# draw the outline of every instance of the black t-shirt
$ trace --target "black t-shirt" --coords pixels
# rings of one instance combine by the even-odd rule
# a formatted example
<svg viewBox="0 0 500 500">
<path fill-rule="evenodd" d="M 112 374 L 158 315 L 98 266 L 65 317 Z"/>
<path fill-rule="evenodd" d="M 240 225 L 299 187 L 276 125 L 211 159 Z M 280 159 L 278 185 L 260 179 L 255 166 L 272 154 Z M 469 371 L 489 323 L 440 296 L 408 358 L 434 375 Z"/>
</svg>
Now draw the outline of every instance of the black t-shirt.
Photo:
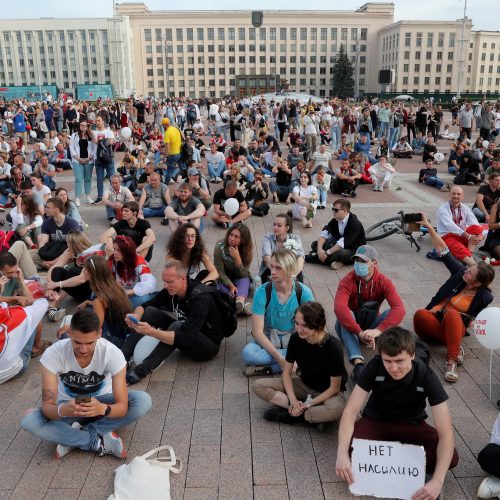
<svg viewBox="0 0 500 500">
<path fill-rule="evenodd" d="M 124 235 L 132 237 L 134 240 L 137 247 L 142 244 L 143 239 L 146 235 L 146 231 L 152 227 L 149 222 L 143 219 L 137 219 L 136 223 L 134 227 L 130 227 L 127 221 L 123 220 L 118 222 L 112 226 L 115 231 L 117 235 Z"/>
<path fill-rule="evenodd" d="M 483 194 L 483 203 L 488 213 L 489 213 L 493 205 L 497 203 L 500 197 L 500 191 L 493 192 L 488 183 L 487 185 L 483 185 L 479 187 L 477 194 Z M 473 208 L 477 208 L 477 203 L 474 203 Z"/>
<path fill-rule="evenodd" d="M 417 358 L 412 363 L 412 370 L 402 380 L 394 380 L 385 369 L 381 357 L 376 355 L 367 365 L 357 379 L 357 384 L 364 390 L 368 392 L 372 391 L 367 404 L 363 411 L 363 415 L 378 421 L 397 420 L 419 423 L 427 418 L 425 407 L 427 398 L 431 407 L 448 400 L 448 396 L 438 378 L 431 368 Z"/>
<path fill-rule="evenodd" d="M 230 197 L 226 195 L 224 187 L 215 192 L 213 199 L 213 204 L 216 205 L 220 205 L 220 207 L 223 211 L 225 201 L 230 198 Z M 244 202 L 244 198 L 242 193 L 240 192 L 242 191 L 237 191 L 235 195 L 233 197 L 237 199 L 237 200 L 240 205 Z"/>
<path fill-rule="evenodd" d="M 347 379 L 347 373 L 345 368 L 342 347 L 340 343 L 336 338 L 329 336 L 323 344 L 310 344 L 305 340 L 300 338 L 297 333 L 293 333 L 289 342 L 286 355 L 286 361 L 293 364 L 295 361 L 300 369 L 300 377 L 303 383 L 309 387 L 319 392 L 323 392 L 330 387 L 330 377 L 341 377 L 341 390 L 344 391 Z"/>
</svg>

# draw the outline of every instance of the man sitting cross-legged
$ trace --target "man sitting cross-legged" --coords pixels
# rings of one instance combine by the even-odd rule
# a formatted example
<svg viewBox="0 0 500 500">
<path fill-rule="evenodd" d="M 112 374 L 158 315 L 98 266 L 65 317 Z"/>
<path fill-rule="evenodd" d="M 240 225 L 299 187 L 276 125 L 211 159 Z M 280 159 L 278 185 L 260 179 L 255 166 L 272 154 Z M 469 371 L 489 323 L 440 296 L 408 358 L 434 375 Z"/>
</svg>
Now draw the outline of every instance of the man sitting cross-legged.
<svg viewBox="0 0 500 500">
<path fill-rule="evenodd" d="M 125 378 L 126 362 L 122 353 L 116 346 L 101 337 L 98 315 L 88 309 L 81 309 L 73 315 L 69 330 L 69 338 L 59 341 L 46 350 L 41 359 L 42 371 L 42 408 L 29 410 L 22 418 L 21 427 L 40 438 L 58 444 L 55 457 L 60 458 L 75 448 L 96 452 L 100 456 L 111 454 L 120 458 L 127 457 L 123 443 L 114 430 L 134 422 L 148 412 L 152 404 L 150 395 L 141 391 L 128 391 Z"/>
</svg>

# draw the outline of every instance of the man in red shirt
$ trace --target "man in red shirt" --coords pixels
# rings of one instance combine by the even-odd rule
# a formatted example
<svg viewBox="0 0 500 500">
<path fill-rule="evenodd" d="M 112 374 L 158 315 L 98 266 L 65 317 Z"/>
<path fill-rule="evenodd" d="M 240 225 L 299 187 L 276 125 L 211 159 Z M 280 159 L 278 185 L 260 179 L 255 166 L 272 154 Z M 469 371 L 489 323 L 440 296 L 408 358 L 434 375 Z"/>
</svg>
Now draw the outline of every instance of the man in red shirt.
<svg viewBox="0 0 500 500">
<path fill-rule="evenodd" d="M 336 331 L 343 342 L 350 361 L 354 366 L 351 376 L 352 385 L 354 386 L 358 376 L 366 364 L 360 350 L 360 340 L 369 347 L 375 349 L 375 339 L 387 328 L 400 325 L 405 315 L 405 308 L 402 300 L 391 280 L 379 272 L 377 263 L 379 255 L 375 248 L 369 245 L 363 245 L 358 248 L 354 257 L 354 270 L 343 277 L 339 283 L 334 301 L 334 311 L 337 318 Z M 379 309 L 385 299 L 391 307 L 379 315 Z"/>
</svg>

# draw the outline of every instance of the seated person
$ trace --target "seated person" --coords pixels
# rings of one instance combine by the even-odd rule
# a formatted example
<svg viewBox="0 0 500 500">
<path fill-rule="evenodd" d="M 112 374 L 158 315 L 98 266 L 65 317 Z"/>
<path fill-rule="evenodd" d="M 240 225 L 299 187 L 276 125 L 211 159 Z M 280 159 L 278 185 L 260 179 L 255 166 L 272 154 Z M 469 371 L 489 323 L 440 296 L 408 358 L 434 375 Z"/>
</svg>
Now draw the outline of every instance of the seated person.
<svg viewBox="0 0 500 500">
<path fill-rule="evenodd" d="M 386 156 L 382 155 L 379 159 L 379 162 L 369 168 L 369 172 L 371 176 L 373 185 L 373 191 L 383 192 L 385 186 L 387 189 L 390 185 L 396 171 L 394 167 L 389 163 Z"/>
<path fill-rule="evenodd" d="M 113 174 L 110 179 L 110 189 L 105 192 L 101 204 L 105 206 L 107 218 L 111 225 L 121 220 L 121 213 L 124 203 L 128 201 L 135 201 L 134 196 L 128 188 L 122 185 L 122 177 L 118 174 Z"/>
<path fill-rule="evenodd" d="M 316 208 L 318 197 L 317 188 L 312 185 L 312 181 L 310 173 L 306 171 L 301 174 L 300 179 L 300 184 L 293 188 L 294 205 L 291 212 L 294 220 L 301 220 L 304 228 L 312 228 L 312 221 L 316 213 Z"/>
<path fill-rule="evenodd" d="M 290 153 L 288 154 L 287 159 L 288 163 L 292 169 L 293 170 L 297 165 L 300 161 L 304 161 L 304 169 L 306 169 L 306 164 L 304 160 L 304 155 L 300 151 L 299 147 L 297 146 L 293 146 Z"/>
<path fill-rule="evenodd" d="M 155 172 L 149 175 L 149 180 L 143 188 L 139 201 L 139 214 L 145 218 L 158 217 L 165 218 L 166 207 L 170 204 L 170 194 L 167 185 L 161 182 L 160 175 Z"/>
<path fill-rule="evenodd" d="M 478 221 L 469 207 L 462 203 L 464 195 L 463 189 L 458 186 L 454 186 L 451 190 L 449 196 L 449 201 L 443 204 L 438 208 L 437 215 L 437 232 L 442 237 L 453 256 L 467 265 L 474 265 L 475 263 L 472 253 L 482 240 L 482 227 L 478 225 Z"/>
<path fill-rule="evenodd" d="M 54 166 L 50 164 L 47 157 L 42 157 L 40 161 L 37 166 L 33 169 L 33 173 L 40 175 L 43 180 L 44 185 L 48 187 L 49 189 L 54 190 L 56 186 L 56 181 L 55 183 L 56 175 L 56 170 Z"/>
<path fill-rule="evenodd" d="M 443 129 L 441 133 L 439 134 L 438 139 L 451 140 L 456 140 L 457 138 L 457 134 L 455 133 L 451 133 L 450 130 L 450 125 L 446 124 Z"/>
<path fill-rule="evenodd" d="M 210 151 L 205 153 L 205 158 L 207 162 L 207 167 L 211 183 L 212 182 L 218 183 L 222 181 L 221 175 L 225 169 L 225 159 L 224 154 L 217 149 L 217 144 L 210 142 Z"/>
<path fill-rule="evenodd" d="M 499 173 L 500 175 L 500 157 L 493 158 L 492 165 L 486 169 L 485 175 L 486 179 L 492 173 Z"/>
<path fill-rule="evenodd" d="M 201 202 L 207 211 L 213 203 L 210 196 L 210 189 L 207 181 L 201 174 L 199 169 L 202 165 L 191 160 L 187 161 L 187 178 L 180 183 L 178 187 L 179 187 L 184 183 L 190 184 L 192 191 L 192 195 L 196 198 L 201 201 Z"/>
<path fill-rule="evenodd" d="M 413 155 L 422 155 L 423 153 L 426 142 L 425 138 L 424 138 L 422 133 L 419 129 L 412 141 L 411 146 L 413 153 Z"/>
<path fill-rule="evenodd" d="M 494 424 L 491 435 L 489 444 L 484 447 L 479 453 L 477 459 L 481 467 L 488 475 L 488 477 L 484 478 L 479 487 L 476 496 L 482 499 L 498 498 L 500 495 L 500 471 L 499 467 L 500 461 L 500 414 L 499 414 Z"/>
<path fill-rule="evenodd" d="M 188 278 L 208 283 L 216 281 L 218 277 L 218 272 L 206 249 L 205 245 L 198 228 L 190 223 L 186 223 L 178 227 L 172 234 L 168 242 L 166 249 L 166 260 L 177 260 L 183 263 L 188 270 Z"/>
<path fill-rule="evenodd" d="M 233 180 L 237 185 L 238 191 L 241 191 L 244 196 L 246 193 L 246 185 L 250 180 L 245 175 L 241 173 L 241 166 L 240 162 L 235 162 L 230 165 L 229 169 L 223 172 L 224 186 L 228 181 Z M 252 178 L 253 181 L 253 175 Z"/>
<path fill-rule="evenodd" d="M 489 230 L 487 238 L 484 245 L 484 249 L 490 253 L 492 258 L 500 260 L 500 207 L 498 201 L 492 208 L 489 218 L 488 227 Z"/>
<path fill-rule="evenodd" d="M 213 222 L 226 228 L 241 222 L 243 222 L 252 215 L 251 211 L 248 207 L 242 194 L 238 189 L 236 182 L 231 180 L 226 183 L 225 187 L 219 190 L 214 194 L 213 201 L 213 212 L 211 218 Z M 239 204 L 239 209 L 237 213 L 231 216 L 224 211 L 224 203 L 231 198 L 236 198 Z"/>
<path fill-rule="evenodd" d="M 412 158 L 413 151 L 410 145 L 407 141 L 407 138 L 403 136 L 399 140 L 393 147 L 392 150 L 393 156 L 396 158 Z"/>
<path fill-rule="evenodd" d="M 235 298 L 236 302 L 236 314 L 242 314 L 251 315 L 251 303 L 247 301 L 252 280 L 249 268 L 252 261 L 253 253 L 253 246 L 250 232 L 246 225 L 239 224 L 228 229 L 225 238 L 217 242 L 214 249 L 214 263 L 218 273 L 217 288 Z"/>
<path fill-rule="evenodd" d="M 43 184 L 43 180 L 40 174 L 36 173 L 32 173 L 29 178 L 32 186 L 31 191 L 36 204 L 40 208 L 40 213 L 44 213 L 45 204 L 51 195 L 51 189 L 47 186 Z"/>
<path fill-rule="evenodd" d="M 279 149 L 275 147 L 275 148 L 262 154 L 262 164 L 261 169 L 266 176 L 270 177 L 274 177 L 277 175 L 273 171 L 276 164 L 281 157 L 279 155 Z"/>
<path fill-rule="evenodd" d="M 331 181 L 331 175 L 326 172 L 326 168 L 321 165 L 316 168 L 316 173 L 312 177 L 312 185 L 317 188 L 319 200 L 317 208 L 320 209 L 326 209 L 328 191 L 330 187 Z"/>
<path fill-rule="evenodd" d="M 292 182 L 293 171 L 290 167 L 287 160 L 282 160 L 280 157 L 273 168 L 273 172 L 276 178 L 269 183 L 269 188 L 272 194 L 273 200 L 275 204 L 279 204 L 283 202 L 287 204 L 291 203 L 291 197 L 294 185 Z M 305 161 L 301 160 L 297 165 L 296 169 L 302 168 L 302 171 L 305 171 Z"/>
<path fill-rule="evenodd" d="M 70 170 L 72 167 L 71 163 L 71 159 L 67 151 L 62 143 L 58 143 L 55 150 L 50 157 L 50 163 L 55 167 L 57 171 Z"/>
<path fill-rule="evenodd" d="M 252 309 L 252 334 L 253 340 L 242 349 L 242 359 L 247 366 L 244 373 L 248 376 L 257 375 L 267 375 L 281 373 L 285 365 L 286 350 L 292 333 L 294 329 L 294 314 L 298 306 L 306 302 L 314 300 L 312 292 L 308 287 L 292 278 L 298 274 L 299 269 L 296 256 L 291 250 L 279 249 L 272 253 L 271 262 L 271 270 L 272 282 L 262 285 L 255 291 Z"/>
<path fill-rule="evenodd" d="M 189 222 L 198 228 L 199 228 L 206 210 L 205 208 L 199 199 L 193 196 L 191 184 L 181 183 L 176 192 L 178 194 L 173 199 L 166 209 L 165 213 L 167 224 L 170 222 L 170 228 L 173 232 L 178 226 Z"/>
<path fill-rule="evenodd" d="M 361 135 L 358 141 L 354 144 L 353 152 L 361 154 L 365 158 L 372 164 L 376 163 L 376 159 L 372 156 L 370 150 L 371 145 L 368 135 Z"/>
<path fill-rule="evenodd" d="M 334 300 L 334 310 L 337 320 L 335 328 L 337 333 L 342 340 L 347 352 L 348 359 L 354 366 L 351 377 L 353 387 L 358 377 L 365 365 L 365 361 L 360 349 L 360 341 L 374 350 L 376 346 L 376 339 L 386 329 L 393 326 L 397 326 L 403 321 L 405 314 L 404 304 L 392 281 L 378 270 L 379 254 L 371 245 L 364 245 L 358 248 L 354 256 L 354 270 L 350 272 L 340 280 Z M 379 315 L 380 308 L 385 299 L 389 305 L 389 308 Z"/>
<path fill-rule="evenodd" d="M 110 255 L 113 251 L 113 239 L 116 234 L 123 235 L 132 237 L 136 245 L 136 252 L 144 257 L 148 261 L 152 258 L 153 246 L 156 238 L 149 222 L 138 218 L 139 205 L 134 201 L 124 203 L 122 210 L 122 219 L 116 223 L 100 237 L 100 242 L 106 244 L 106 252 Z"/>
<path fill-rule="evenodd" d="M 363 226 L 355 214 L 350 212 L 351 204 L 348 200 L 341 198 L 333 201 L 333 217 L 328 224 L 324 227 L 318 240 L 311 245 L 312 251 L 305 258 L 306 263 L 316 263 L 330 266 L 334 270 L 340 269 L 346 264 L 352 264 L 355 252 L 358 248 L 366 243 L 365 234 Z"/>
<path fill-rule="evenodd" d="M 464 353 L 461 342 L 467 328 L 477 315 L 492 302 L 493 298 L 491 287 L 495 274 L 494 268 L 483 262 L 469 266 L 464 265 L 452 256 L 443 240 L 436 232 L 424 215 L 421 224 L 427 228 L 436 251 L 452 275 L 440 288 L 425 309 L 416 310 L 413 320 L 415 333 L 426 341 L 432 338 L 447 346 L 447 358 L 445 376 L 445 380 L 449 382 L 456 382 L 458 378 L 457 365 L 463 363 Z"/>
<path fill-rule="evenodd" d="M 254 183 L 247 183 L 247 188 L 246 201 L 253 215 L 259 216 L 261 217 L 266 215 L 269 211 L 270 207 L 266 200 L 269 198 L 269 187 L 264 181 L 263 183 L 264 175 L 259 168 L 255 172 Z"/>
<path fill-rule="evenodd" d="M 353 438 L 386 441 L 398 441 L 403 443 L 424 446 L 426 458 L 426 471 L 431 477 L 422 488 L 415 493 L 414 498 L 437 498 L 443 486 L 448 469 L 456 467 L 459 457 L 454 447 L 454 436 L 449 409 L 447 402 L 448 396 L 432 369 L 421 360 L 415 357 L 416 349 L 415 341 L 412 333 L 400 327 L 392 327 L 381 333 L 377 343 L 378 355 L 372 358 L 359 377 L 345 408 L 340 423 L 336 467 L 337 475 L 351 485 L 353 481 L 352 468 L 349 449 Z M 426 399 L 430 404 L 435 429 L 426 423 Z M 360 411 L 363 417 L 358 419 Z"/>
<path fill-rule="evenodd" d="M 461 158 L 458 163 L 459 167 L 457 174 L 453 180 L 454 184 L 459 185 L 473 185 L 481 183 L 481 173 L 478 161 L 474 159 L 471 153 L 466 151 Z"/>
<path fill-rule="evenodd" d="M 464 145 L 461 144 L 456 146 L 455 150 L 452 150 L 448 159 L 448 172 L 453 175 L 457 174 L 460 168 L 460 161 L 464 154 L 465 150 Z"/>
<path fill-rule="evenodd" d="M 315 151 L 311 156 L 309 167 L 309 171 L 313 174 L 315 173 L 316 169 L 319 165 L 326 165 L 330 171 L 333 165 L 332 158 L 332 154 L 328 150 L 326 144 L 321 144 L 318 151 Z"/>
<path fill-rule="evenodd" d="M 55 458 L 61 458 L 75 448 L 95 452 L 100 456 L 111 454 L 120 458 L 126 458 L 126 453 L 122 439 L 113 431 L 136 421 L 148 412 L 152 404 L 150 395 L 141 391 L 128 391 L 125 378 L 126 362 L 120 350 L 101 336 L 98 316 L 92 310 L 82 309 L 74 314 L 71 320 L 68 338 L 57 342 L 48 349 L 41 358 L 42 370 L 42 408 L 28 410 L 23 417 L 21 423 L 22 428 L 39 438 L 57 443 Z M 91 402 L 82 402 L 78 397 L 89 397 Z"/>
<path fill-rule="evenodd" d="M 431 136 L 427 138 L 427 141 L 423 148 L 422 161 L 426 162 L 427 159 L 432 159 L 434 162 L 434 156 L 438 151 L 433 139 L 432 134 Z"/>
<path fill-rule="evenodd" d="M 345 404 L 344 392 L 346 387 L 347 374 L 344 363 L 342 346 L 336 338 L 330 335 L 326 329 L 326 320 L 324 308 L 318 302 L 306 302 L 299 306 L 295 313 L 295 327 L 287 347 L 282 378 L 262 378 L 255 381 L 252 388 L 257 397 L 273 405 L 263 413 L 266 420 L 289 424 L 304 420 L 310 424 L 319 424 L 339 420 L 342 414 Z M 318 430 L 323 428 L 319 425 Z"/>
<path fill-rule="evenodd" d="M 419 170 L 418 183 L 424 183 L 429 186 L 432 186 L 437 188 L 444 192 L 448 192 L 452 185 L 451 181 L 444 181 L 438 177 L 437 168 L 434 167 L 434 162 L 432 159 L 428 159 L 425 163 L 425 167 Z"/>
<path fill-rule="evenodd" d="M 356 190 L 362 177 L 362 174 L 352 167 L 348 158 L 346 158 L 341 161 L 339 168 L 335 171 L 335 181 L 333 184 L 335 194 L 340 194 L 346 197 L 356 197 L 357 195 Z"/>
<path fill-rule="evenodd" d="M 480 223 L 489 222 L 489 215 L 493 206 L 500 200 L 500 173 L 492 173 L 487 178 L 487 184 L 481 185 L 476 195 L 476 200 L 473 206 L 472 211 Z"/>
<path fill-rule="evenodd" d="M 71 231 L 77 231 L 81 229 L 81 225 L 76 220 L 69 217 L 64 214 L 64 203 L 60 198 L 52 197 L 47 201 L 46 208 L 46 213 L 47 217 L 43 222 L 41 228 L 41 232 L 38 236 L 38 258 L 36 263 L 41 263 L 44 268 L 49 269 L 52 265 L 54 260 L 62 254 L 67 248 L 66 240 L 68 235 Z"/>
<path fill-rule="evenodd" d="M 247 160 L 250 165 L 255 168 L 260 168 L 260 161 L 262 153 L 262 150 L 258 143 L 257 139 L 253 139 L 250 143 L 248 151 Z"/>
<path fill-rule="evenodd" d="M 146 359 L 139 365 L 132 364 L 127 372 L 127 383 L 130 385 L 138 382 L 161 364 L 176 348 L 197 361 L 208 361 L 217 355 L 221 342 L 224 337 L 218 306 L 209 287 L 188 277 L 188 270 L 181 261 L 167 260 L 162 273 L 164 288 L 150 300 L 137 307 L 132 315 L 139 322 L 134 322 L 127 316 L 127 324 L 134 331 L 127 338 L 122 350 L 127 360 L 131 359 L 136 345 L 145 335 L 161 340 Z"/>
<path fill-rule="evenodd" d="M 295 254 L 297 261 L 297 265 L 298 271 L 296 277 L 298 281 L 303 281 L 303 277 L 302 272 L 304 264 L 304 258 L 305 254 L 300 237 L 293 233 L 293 219 L 287 214 L 282 213 L 275 216 L 273 223 L 273 232 L 264 235 L 261 244 L 261 256 L 262 260 L 260 265 L 259 274 L 262 284 L 270 280 L 271 270 L 272 254 L 279 249 L 291 249 Z"/>
<path fill-rule="evenodd" d="M 21 195 L 16 198 L 16 206 L 11 210 L 10 215 L 12 223 L 12 229 L 16 234 L 26 245 L 29 249 L 33 249 L 38 236 L 40 234 L 43 221 L 42 215 L 33 197 L 29 195 Z"/>
</svg>

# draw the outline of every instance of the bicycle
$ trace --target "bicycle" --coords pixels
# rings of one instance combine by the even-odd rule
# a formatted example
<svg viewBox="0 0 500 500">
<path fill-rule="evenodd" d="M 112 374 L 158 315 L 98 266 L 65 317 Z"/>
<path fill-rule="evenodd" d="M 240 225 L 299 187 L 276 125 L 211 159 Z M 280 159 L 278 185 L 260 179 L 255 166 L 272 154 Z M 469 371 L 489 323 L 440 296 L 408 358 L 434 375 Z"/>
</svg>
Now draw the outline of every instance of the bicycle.
<svg viewBox="0 0 500 500">
<path fill-rule="evenodd" d="M 367 242 L 376 241 L 387 237 L 397 233 L 402 235 L 410 244 L 411 247 L 415 246 L 417 253 L 422 249 L 416 240 L 418 239 L 420 242 L 427 233 L 427 229 L 423 227 L 419 224 L 419 214 L 406 214 L 401 210 L 397 215 L 383 220 L 373 225 L 365 231 L 366 239 Z M 412 234 L 417 232 L 420 232 L 416 239 Z"/>
</svg>

